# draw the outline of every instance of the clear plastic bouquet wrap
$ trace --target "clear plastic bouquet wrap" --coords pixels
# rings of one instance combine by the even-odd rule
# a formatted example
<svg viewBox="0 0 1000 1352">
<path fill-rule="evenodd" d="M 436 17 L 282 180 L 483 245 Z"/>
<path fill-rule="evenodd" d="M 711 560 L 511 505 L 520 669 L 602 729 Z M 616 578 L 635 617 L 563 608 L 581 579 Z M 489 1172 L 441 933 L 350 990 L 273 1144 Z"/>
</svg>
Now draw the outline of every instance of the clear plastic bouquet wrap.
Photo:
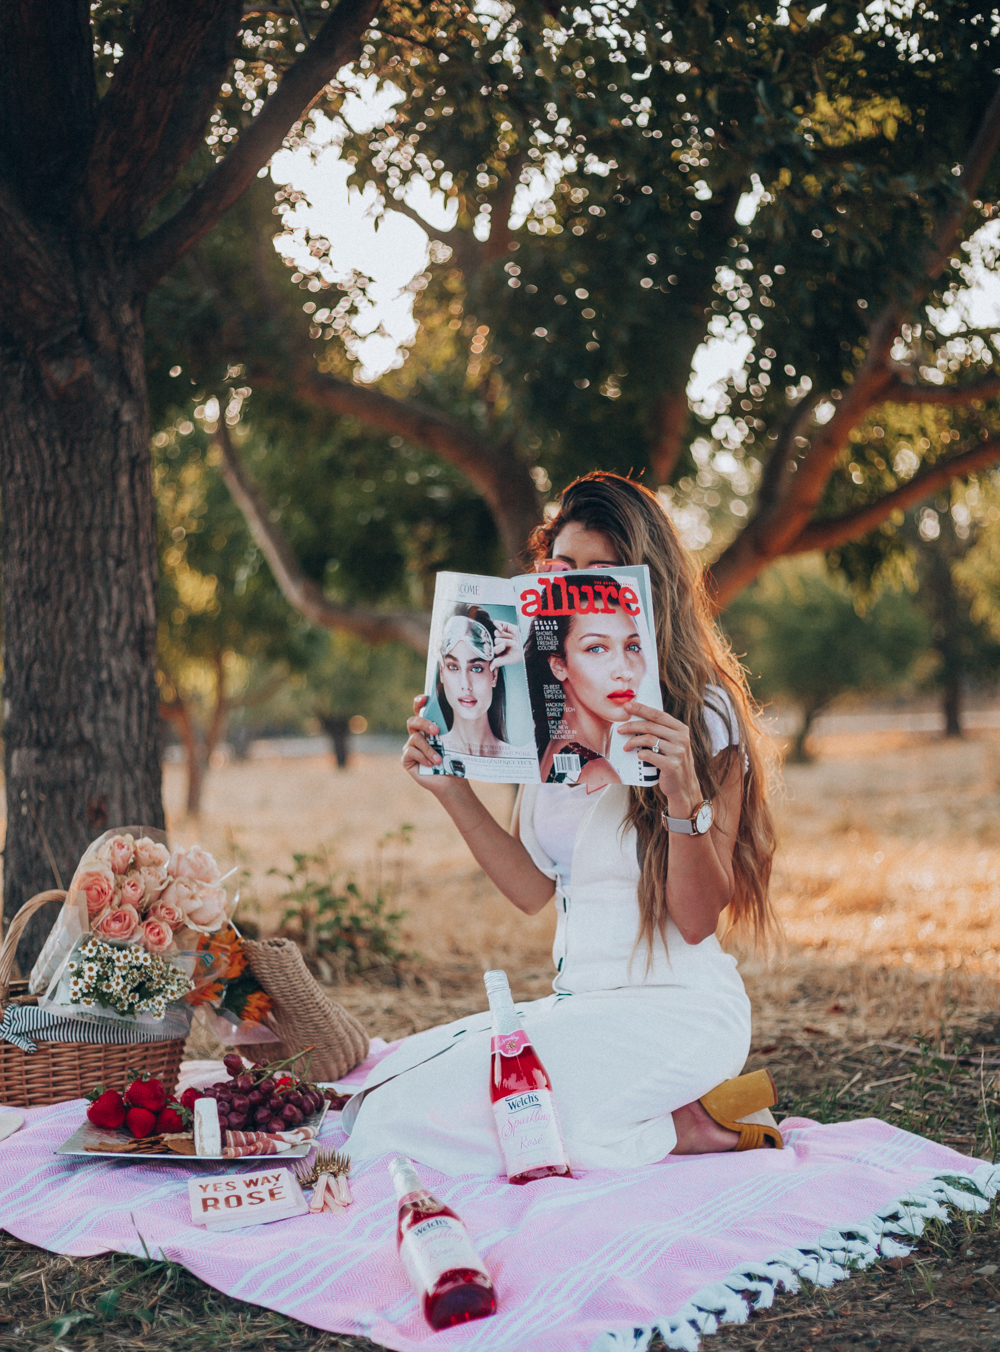
<svg viewBox="0 0 1000 1352">
<path fill-rule="evenodd" d="M 151 1036 L 181 1036 L 187 1033 L 195 1006 L 202 1006 L 216 1034 L 228 1041 L 239 1040 L 240 1030 L 252 1027 L 254 1041 L 274 1038 L 263 1023 L 271 1008 L 261 989 L 241 991 L 246 963 L 240 951 L 240 936 L 231 922 L 239 894 L 228 895 L 226 880 L 212 855 L 197 845 L 170 851 L 164 833 L 140 826 L 109 830 L 91 844 L 74 873 L 64 906 L 31 974 L 30 985 L 42 1009 L 88 1021 L 126 1022 L 148 1028 Z"/>
</svg>

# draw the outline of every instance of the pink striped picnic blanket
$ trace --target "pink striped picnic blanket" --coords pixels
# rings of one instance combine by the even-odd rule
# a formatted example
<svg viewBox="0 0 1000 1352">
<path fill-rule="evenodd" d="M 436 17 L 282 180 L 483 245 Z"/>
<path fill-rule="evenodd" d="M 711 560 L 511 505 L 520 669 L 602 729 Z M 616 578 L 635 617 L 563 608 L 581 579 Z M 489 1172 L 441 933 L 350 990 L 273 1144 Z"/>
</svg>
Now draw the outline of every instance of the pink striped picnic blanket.
<svg viewBox="0 0 1000 1352">
<path fill-rule="evenodd" d="M 376 1161 L 351 1174 L 354 1203 L 343 1218 L 318 1213 L 221 1235 L 191 1225 L 186 1184 L 193 1168 L 214 1176 L 252 1172 L 243 1161 L 229 1166 L 56 1157 L 53 1152 L 81 1123 L 86 1103 L 81 1100 L 28 1112 L 25 1127 L 0 1144 L 0 1229 L 54 1252 L 83 1256 L 115 1251 L 166 1257 L 230 1296 L 267 1307 L 333 1333 L 365 1336 L 397 1352 L 614 1352 L 645 1349 L 656 1330 L 669 1348 L 694 1350 L 722 1321 L 745 1321 L 752 1306 L 768 1307 L 778 1286 L 795 1290 L 800 1276 L 825 1287 L 881 1256 L 903 1255 L 928 1218 L 946 1218 L 945 1204 L 982 1212 L 1000 1187 L 1000 1169 L 872 1119 L 827 1126 L 799 1118 L 783 1122 L 786 1150 L 674 1158 L 634 1171 L 590 1171 L 513 1188 L 500 1177 L 450 1179 L 422 1169 L 427 1185 L 463 1217 L 494 1279 L 500 1308 L 493 1318 L 435 1333 L 424 1323 L 395 1251 L 396 1205 L 384 1161 Z M 329 1115 L 321 1143 L 331 1149 L 346 1144 L 336 1116 Z M 349 1078 L 357 1084 L 388 1049 L 382 1046 Z"/>
</svg>

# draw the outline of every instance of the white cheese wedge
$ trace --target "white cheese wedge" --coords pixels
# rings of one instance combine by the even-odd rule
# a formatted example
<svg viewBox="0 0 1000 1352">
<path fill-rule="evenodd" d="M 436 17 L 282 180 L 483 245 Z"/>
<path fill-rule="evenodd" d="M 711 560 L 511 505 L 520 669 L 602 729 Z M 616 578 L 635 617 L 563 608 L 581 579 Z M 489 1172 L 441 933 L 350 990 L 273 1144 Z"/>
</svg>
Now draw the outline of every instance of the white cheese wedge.
<svg viewBox="0 0 1000 1352">
<path fill-rule="evenodd" d="M 196 1156 L 220 1156 L 222 1152 L 222 1140 L 217 1105 L 214 1099 L 206 1097 L 195 1101 L 193 1112 L 195 1150 Z"/>
</svg>

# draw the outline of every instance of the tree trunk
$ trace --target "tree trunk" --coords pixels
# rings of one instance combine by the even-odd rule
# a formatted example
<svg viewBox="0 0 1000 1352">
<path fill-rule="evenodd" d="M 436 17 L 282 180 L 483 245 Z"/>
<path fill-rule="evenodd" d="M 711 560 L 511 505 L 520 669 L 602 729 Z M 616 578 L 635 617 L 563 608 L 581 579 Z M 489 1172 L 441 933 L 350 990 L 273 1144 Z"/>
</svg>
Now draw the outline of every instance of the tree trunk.
<svg viewBox="0 0 1000 1352">
<path fill-rule="evenodd" d="M 4 915 L 10 918 L 30 895 L 54 883 L 43 831 L 64 885 L 89 842 L 111 825 L 137 823 L 163 827 L 156 671 L 156 544 L 142 332 L 139 312 L 111 268 L 95 276 L 82 263 L 75 271 L 82 313 L 66 315 L 58 331 L 20 342 L 5 332 L 0 357 L 0 488 L 2 492 L 4 743 L 8 820 L 4 862 Z M 32 919 L 19 948 L 19 967 L 28 971 L 54 918 L 50 910 Z M 32 297 L 25 294 L 25 314 L 31 314 Z"/>
<path fill-rule="evenodd" d="M 210 721 L 204 738 L 204 762 L 206 770 L 210 767 L 213 754 L 224 737 L 229 710 L 229 705 L 226 690 L 224 655 L 221 651 L 214 655 L 213 663 L 216 680 L 215 701 Z"/>
<path fill-rule="evenodd" d="M 942 693 L 942 709 L 945 720 L 945 738 L 961 738 L 963 734 L 961 719 L 963 687 L 962 677 L 959 672 L 951 673 Z"/>
<path fill-rule="evenodd" d="M 178 695 L 176 703 L 161 705 L 161 717 L 174 723 L 178 730 L 183 750 L 186 775 L 186 816 L 197 817 L 200 813 L 200 804 L 208 753 L 203 746 L 196 723 L 191 716 L 190 707 Z"/>
<path fill-rule="evenodd" d="M 820 706 L 813 708 L 803 708 L 802 722 L 794 738 L 792 748 L 787 760 L 793 763 L 804 764 L 811 763 L 814 757 L 806 748 L 806 742 L 812 728 L 815 719 L 825 706 Z"/>
<path fill-rule="evenodd" d="M 321 721 L 324 731 L 329 738 L 339 769 L 347 769 L 349 761 L 349 744 L 348 740 L 349 726 L 349 719 L 345 716 L 322 716 Z"/>
</svg>

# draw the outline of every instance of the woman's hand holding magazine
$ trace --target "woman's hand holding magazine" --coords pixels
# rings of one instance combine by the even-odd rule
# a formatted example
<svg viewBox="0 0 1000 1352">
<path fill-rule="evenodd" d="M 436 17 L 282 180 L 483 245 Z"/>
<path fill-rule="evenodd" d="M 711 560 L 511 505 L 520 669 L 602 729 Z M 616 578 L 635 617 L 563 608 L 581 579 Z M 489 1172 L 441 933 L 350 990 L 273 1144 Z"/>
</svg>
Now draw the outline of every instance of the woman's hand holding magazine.
<svg viewBox="0 0 1000 1352">
<path fill-rule="evenodd" d="M 436 775 L 428 776 L 420 774 L 420 766 L 435 767 L 441 764 L 442 758 L 427 739 L 439 737 L 440 730 L 437 725 L 420 714 L 429 700 L 425 694 L 414 698 L 414 715 L 407 720 L 408 739 L 403 748 L 402 761 L 403 768 L 423 787 L 427 788 L 439 795 L 460 787 L 467 787 L 466 782 L 457 777 Z"/>
<path fill-rule="evenodd" d="M 627 738 L 623 749 L 637 751 L 641 760 L 655 767 L 659 773 L 658 788 L 667 800 L 671 816 L 687 816 L 703 798 L 695 766 L 689 728 L 665 711 L 634 701 L 624 707 L 630 719 L 617 728 L 617 733 Z"/>
</svg>

